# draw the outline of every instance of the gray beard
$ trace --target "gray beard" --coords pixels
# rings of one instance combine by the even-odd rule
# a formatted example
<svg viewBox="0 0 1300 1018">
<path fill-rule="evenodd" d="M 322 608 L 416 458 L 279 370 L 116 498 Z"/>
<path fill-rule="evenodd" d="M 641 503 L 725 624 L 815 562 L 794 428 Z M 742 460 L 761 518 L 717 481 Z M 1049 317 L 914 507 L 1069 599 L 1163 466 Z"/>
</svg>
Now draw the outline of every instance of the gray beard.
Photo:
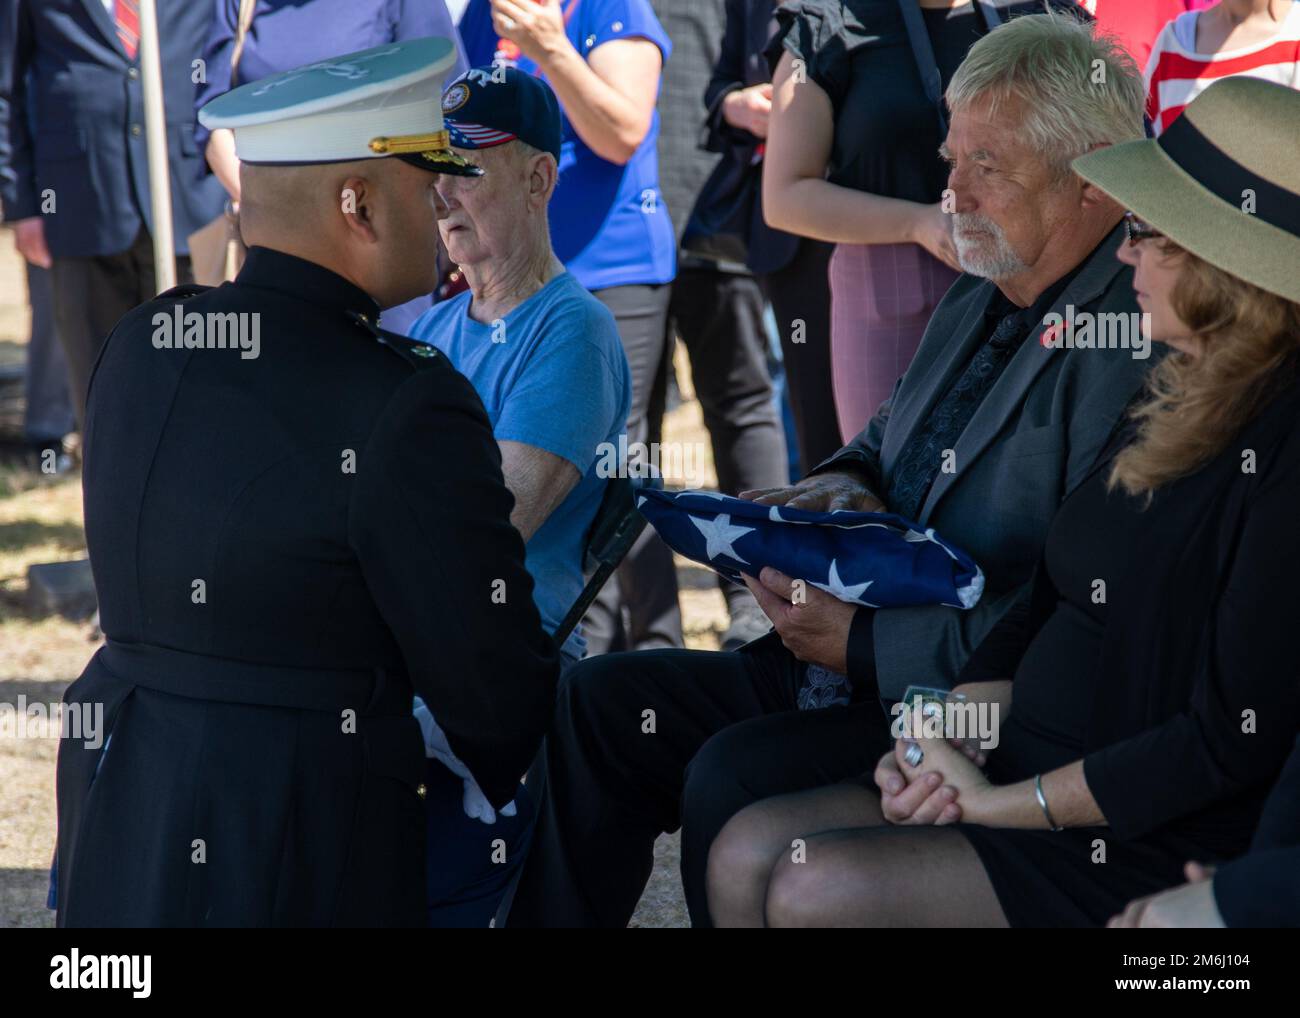
<svg viewBox="0 0 1300 1018">
<path fill-rule="evenodd" d="M 957 250 L 959 263 L 965 272 L 995 281 L 1012 277 L 1026 271 L 1028 267 L 1010 246 L 1001 228 L 991 220 L 981 215 L 972 213 L 954 213 L 953 238 Z M 964 240 L 961 234 L 963 227 L 983 232 L 986 236 L 975 241 Z"/>
</svg>

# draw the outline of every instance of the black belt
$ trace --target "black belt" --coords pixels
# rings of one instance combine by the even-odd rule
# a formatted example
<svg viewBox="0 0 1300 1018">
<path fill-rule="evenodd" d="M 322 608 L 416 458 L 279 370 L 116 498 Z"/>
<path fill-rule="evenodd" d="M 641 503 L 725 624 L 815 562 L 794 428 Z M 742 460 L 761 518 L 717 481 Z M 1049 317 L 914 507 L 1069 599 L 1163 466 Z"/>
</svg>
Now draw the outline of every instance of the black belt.
<svg viewBox="0 0 1300 1018">
<path fill-rule="evenodd" d="M 403 676 L 393 676 L 384 668 L 345 670 L 284 666 L 236 661 L 147 644 L 108 640 L 97 656 L 104 667 L 122 681 L 178 696 L 208 701 L 337 713 L 350 708 L 360 716 L 409 714 L 412 708 L 412 689 Z"/>
</svg>

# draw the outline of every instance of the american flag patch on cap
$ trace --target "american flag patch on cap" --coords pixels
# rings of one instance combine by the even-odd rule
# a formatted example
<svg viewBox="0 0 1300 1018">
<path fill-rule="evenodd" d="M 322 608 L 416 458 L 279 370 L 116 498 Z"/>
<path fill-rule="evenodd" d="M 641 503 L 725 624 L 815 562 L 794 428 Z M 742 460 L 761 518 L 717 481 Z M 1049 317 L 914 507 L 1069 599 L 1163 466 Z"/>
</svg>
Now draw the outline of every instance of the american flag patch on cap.
<svg viewBox="0 0 1300 1018">
<path fill-rule="evenodd" d="M 478 124 L 468 123 L 460 123 L 448 120 L 446 124 L 452 146 L 471 149 L 490 147 L 514 140 L 518 137 L 514 134 Z"/>
</svg>

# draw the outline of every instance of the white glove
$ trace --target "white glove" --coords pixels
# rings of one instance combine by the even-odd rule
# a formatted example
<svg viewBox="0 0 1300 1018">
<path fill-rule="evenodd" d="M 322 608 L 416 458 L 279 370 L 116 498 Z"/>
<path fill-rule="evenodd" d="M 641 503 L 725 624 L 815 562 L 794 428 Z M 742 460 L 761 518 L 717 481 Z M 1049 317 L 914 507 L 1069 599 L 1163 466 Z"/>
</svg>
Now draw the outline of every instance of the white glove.
<svg viewBox="0 0 1300 1018">
<path fill-rule="evenodd" d="M 477 819 L 486 824 L 494 824 L 496 820 L 496 812 L 472 777 L 464 778 L 464 785 L 463 808 L 468 817 Z M 515 802 L 511 801 L 502 808 L 500 812 L 502 816 L 511 817 L 515 816 L 517 811 Z"/>
<path fill-rule="evenodd" d="M 436 759 L 462 780 L 464 785 L 463 808 L 467 816 L 490 825 L 496 823 L 496 812 L 474 779 L 466 765 L 455 756 L 444 733 L 421 698 L 415 697 L 414 715 L 420 725 L 426 748 L 426 757 Z M 516 804 L 512 801 L 501 809 L 501 815 L 508 817 L 516 816 Z"/>
</svg>

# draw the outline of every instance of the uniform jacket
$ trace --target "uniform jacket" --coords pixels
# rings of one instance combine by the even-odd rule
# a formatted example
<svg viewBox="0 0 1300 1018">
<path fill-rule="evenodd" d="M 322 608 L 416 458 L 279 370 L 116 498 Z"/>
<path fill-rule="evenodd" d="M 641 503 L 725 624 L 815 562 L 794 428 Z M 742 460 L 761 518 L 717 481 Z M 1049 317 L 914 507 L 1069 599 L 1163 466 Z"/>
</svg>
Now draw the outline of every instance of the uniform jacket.
<svg viewBox="0 0 1300 1018">
<path fill-rule="evenodd" d="M 421 696 L 495 806 L 512 800 L 550 718 L 558 669 L 554 648 L 542 629 L 489 422 L 471 385 L 433 348 L 371 330 L 379 308 L 363 291 L 323 267 L 257 246 L 235 282 L 185 299 L 165 295 L 126 316 L 106 342 L 90 386 L 84 477 L 87 539 L 107 642 L 66 694 L 67 705 L 103 703 L 111 738 L 105 751 L 63 739 L 58 764 L 59 923 L 68 925 L 420 925 L 424 920 L 425 813 L 420 793 L 426 759 L 411 696 Z M 260 315 L 259 351 L 167 348 L 164 321 L 177 313 Z"/>
</svg>

